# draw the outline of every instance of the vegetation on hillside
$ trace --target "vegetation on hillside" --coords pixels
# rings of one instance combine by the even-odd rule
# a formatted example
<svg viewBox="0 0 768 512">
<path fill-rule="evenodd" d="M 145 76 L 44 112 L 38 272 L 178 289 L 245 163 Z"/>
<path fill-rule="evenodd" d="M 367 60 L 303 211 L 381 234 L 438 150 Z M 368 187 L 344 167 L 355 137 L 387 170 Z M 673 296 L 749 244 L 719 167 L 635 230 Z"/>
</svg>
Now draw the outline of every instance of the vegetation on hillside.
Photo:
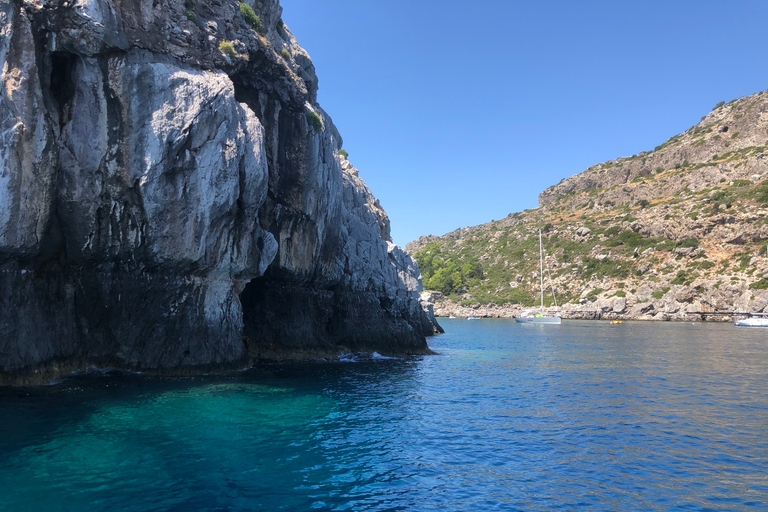
<svg viewBox="0 0 768 512">
<path fill-rule="evenodd" d="M 235 58 L 238 57 L 238 54 L 234 47 L 233 42 L 226 40 L 222 40 L 219 44 L 219 49 L 225 54 L 231 58 Z"/>
<path fill-rule="evenodd" d="M 316 112 L 308 111 L 306 114 L 306 118 L 309 125 L 317 132 L 321 132 L 323 127 L 321 118 Z"/>
<path fill-rule="evenodd" d="M 650 151 L 595 166 L 547 191 L 546 200 L 539 208 L 509 215 L 506 219 L 456 231 L 409 248 L 421 268 L 425 289 L 437 291 L 460 304 L 539 304 L 540 291 L 538 229 L 543 231 L 546 267 L 550 272 L 559 303 L 582 303 L 615 296 L 639 303 L 673 294 L 676 286 L 693 287 L 698 297 L 713 290 L 768 290 L 768 261 L 765 257 L 768 238 L 768 176 L 768 93 L 761 94 L 719 105 L 697 125 Z M 646 298 L 637 298 L 638 288 L 645 286 L 654 291 Z M 545 305 L 552 302 L 551 291 L 545 292 Z"/>
<path fill-rule="evenodd" d="M 239 5 L 240 14 L 249 26 L 261 35 L 265 35 L 264 27 L 261 19 L 247 3 L 241 2 Z"/>
</svg>

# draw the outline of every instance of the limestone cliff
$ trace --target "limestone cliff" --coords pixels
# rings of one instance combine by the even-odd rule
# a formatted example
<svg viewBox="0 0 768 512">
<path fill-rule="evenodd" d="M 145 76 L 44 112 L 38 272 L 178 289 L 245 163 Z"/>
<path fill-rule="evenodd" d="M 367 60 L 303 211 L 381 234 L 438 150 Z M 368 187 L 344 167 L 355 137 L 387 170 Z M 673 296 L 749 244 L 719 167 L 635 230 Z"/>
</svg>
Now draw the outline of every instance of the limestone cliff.
<svg viewBox="0 0 768 512">
<path fill-rule="evenodd" d="M 424 337 L 440 330 L 419 305 L 419 271 L 412 259 L 390 242 L 387 215 L 338 150 L 343 142 L 331 119 L 316 103 L 317 79 L 312 62 L 282 21 L 278 0 L 243 4 L 227 0 L 4 0 L 0 6 L 0 383 L 44 380 L 54 374 L 91 365 L 158 371 L 195 371 L 242 366 L 255 357 L 293 357 L 331 355 L 348 350 L 374 350 L 395 354 L 428 352 Z"/>
<path fill-rule="evenodd" d="M 694 126 L 649 151 L 599 164 L 542 191 L 537 209 L 511 214 L 506 219 L 459 230 L 440 237 L 423 237 L 407 246 L 419 261 L 428 287 L 437 291 L 437 315 L 513 316 L 539 302 L 538 228 L 543 230 L 546 260 L 564 317 L 577 318 L 699 320 L 698 312 L 764 311 L 768 297 L 768 128 L 768 91 L 717 105 Z M 547 304 L 553 303 L 549 289 L 545 295 Z"/>
</svg>

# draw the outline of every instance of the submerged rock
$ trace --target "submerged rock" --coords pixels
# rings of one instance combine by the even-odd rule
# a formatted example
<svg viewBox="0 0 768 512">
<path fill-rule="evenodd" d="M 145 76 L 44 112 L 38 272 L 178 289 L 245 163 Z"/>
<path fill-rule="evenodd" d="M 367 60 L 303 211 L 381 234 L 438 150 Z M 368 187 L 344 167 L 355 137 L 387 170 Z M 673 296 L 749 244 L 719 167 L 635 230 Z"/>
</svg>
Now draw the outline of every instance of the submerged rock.
<svg viewBox="0 0 768 512">
<path fill-rule="evenodd" d="M 0 4 L 0 286 L 0 382 L 41 382 L 54 374 L 91 365 L 174 372 L 242 367 L 255 357 L 311 357 L 355 350 L 377 351 L 384 354 L 428 353 L 425 337 L 441 330 L 419 303 L 420 273 L 413 259 L 391 243 L 388 216 L 354 169 L 338 152 L 342 141 L 330 118 L 316 103 L 317 80 L 312 62 L 281 21 L 281 8 L 275 0 L 255 4 L 265 36 L 254 31 L 240 16 L 238 2 L 159 1 L 151 5 L 125 1 L 85 0 L 67 4 L 14 0 Z"/>
</svg>

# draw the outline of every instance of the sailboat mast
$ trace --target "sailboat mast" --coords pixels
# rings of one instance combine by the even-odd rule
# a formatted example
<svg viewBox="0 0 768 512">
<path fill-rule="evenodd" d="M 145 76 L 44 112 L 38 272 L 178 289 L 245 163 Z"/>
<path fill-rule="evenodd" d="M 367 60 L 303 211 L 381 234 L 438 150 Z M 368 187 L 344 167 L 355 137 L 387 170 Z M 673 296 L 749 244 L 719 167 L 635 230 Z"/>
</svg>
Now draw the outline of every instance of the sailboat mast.
<svg viewBox="0 0 768 512">
<path fill-rule="evenodd" d="M 544 309 L 543 292 L 544 288 L 543 279 L 543 251 L 542 238 L 541 229 L 539 229 L 540 254 L 540 268 L 541 290 L 541 310 L 543 314 Z"/>
</svg>

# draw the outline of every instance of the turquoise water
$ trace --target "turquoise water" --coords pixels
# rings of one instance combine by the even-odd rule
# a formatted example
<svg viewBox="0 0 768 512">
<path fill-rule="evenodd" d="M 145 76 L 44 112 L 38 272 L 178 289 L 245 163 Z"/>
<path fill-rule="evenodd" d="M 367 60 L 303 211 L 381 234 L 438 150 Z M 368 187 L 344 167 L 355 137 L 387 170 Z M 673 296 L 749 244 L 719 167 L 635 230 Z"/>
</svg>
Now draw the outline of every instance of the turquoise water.
<svg viewBox="0 0 768 512">
<path fill-rule="evenodd" d="M 506 320 L 443 320 L 447 334 L 429 340 L 440 355 L 405 359 L 269 366 L 230 376 L 166 379 L 120 374 L 82 375 L 45 388 L 0 391 L 0 511 L 42 511 L 444 510 L 768 510 L 768 330 L 706 324 L 565 322 L 562 326 L 517 325 Z"/>
</svg>

